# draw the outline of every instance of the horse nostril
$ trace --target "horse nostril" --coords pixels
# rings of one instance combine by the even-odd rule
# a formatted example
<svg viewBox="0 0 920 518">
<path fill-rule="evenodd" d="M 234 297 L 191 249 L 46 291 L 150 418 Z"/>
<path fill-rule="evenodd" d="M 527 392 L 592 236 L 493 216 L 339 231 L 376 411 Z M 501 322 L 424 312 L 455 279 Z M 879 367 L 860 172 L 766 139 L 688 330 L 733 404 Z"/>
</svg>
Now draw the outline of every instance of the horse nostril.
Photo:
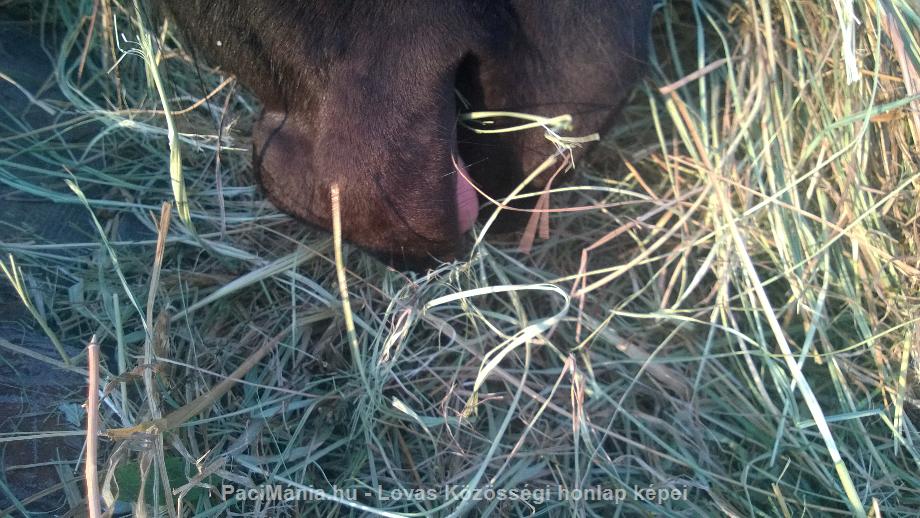
<svg viewBox="0 0 920 518">
<path fill-rule="evenodd" d="M 484 101 L 484 92 L 481 80 L 481 69 L 479 57 L 471 53 L 466 53 L 460 61 L 456 70 L 454 84 L 456 93 L 460 99 L 459 103 L 461 111 L 468 111 L 471 109 L 481 109 Z"/>
<path fill-rule="evenodd" d="M 457 208 L 458 229 L 461 235 L 470 230 L 478 217 L 479 205 L 478 185 L 469 166 L 474 166 L 476 161 L 465 160 L 460 148 L 466 148 L 469 142 L 465 141 L 461 143 L 458 139 L 461 132 L 459 121 L 455 131 L 451 150 L 456 179 L 455 188 Z M 480 62 L 478 57 L 471 53 L 466 53 L 460 61 L 456 69 L 454 82 L 455 94 L 458 99 L 458 114 L 483 108 L 483 91 L 480 75 Z"/>
</svg>

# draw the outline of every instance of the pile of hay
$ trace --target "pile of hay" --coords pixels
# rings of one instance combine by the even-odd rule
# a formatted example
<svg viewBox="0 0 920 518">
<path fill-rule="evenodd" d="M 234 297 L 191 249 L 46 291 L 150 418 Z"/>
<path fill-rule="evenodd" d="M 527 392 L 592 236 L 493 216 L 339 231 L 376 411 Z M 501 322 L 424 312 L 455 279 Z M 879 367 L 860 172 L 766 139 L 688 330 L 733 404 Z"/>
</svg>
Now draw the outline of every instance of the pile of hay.
<svg viewBox="0 0 920 518">
<path fill-rule="evenodd" d="M 10 19 L 29 20 L 51 58 L 48 81 L 26 85 L 13 70 L 0 70 L 4 82 L 17 81 L 18 104 L 4 106 L 0 129 L 0 202 L 11 208 L 0 213 L 5 292 L 24 301 L 31 325 L 55 345 L 43 353 L 21 347 L 13 336 L 0 336 L 2 356 L 43 363 L 49 371 L 87 373 L 87 356 L 68 353 L 96 336 L 100 347 L 99 484 L 104 502 L 149 513 L 298 515 L 435 514 L 556 515 L 905 516 L 920 508 L 920 289 L 920 32 L 920 9 L 904 0 L 794 2 L 665 1 L 656 11 L 651 72 L 613 129 L 572 181 L 552 194 L 552 207 L 590 207 L 552 213 L 550 236 L 522 255 L 514 242 L 486 238 L 467 261 L 416 276 L 394 272 L 347 245 L 337 265 L 330 235 L 307 230 L 266 203 L 252 181 L 247 136 L 258 106 L 233 80 L 194 63 L 167 26 L 146 28 L 129 0 L 13 1 L 2 3 Z M 10 512 L 53 506 L 81 513 L 86 505 L 82 454 L 55 460 L 59 477 L 45 492 L 23 495 L 11 480 L 31 467 L 4 465 L 0 491 Z M 4 451 L 83 432 L 88 417 L 77 405 L 60 405 L 46 413 L 77 412 L 66 431 L 3 429 Z M 288 490 L 289 499 L 248 499 L 269 486 Z M 56 236 L 48 228 L 64 219 L 75 229 Z"/>
</svg>

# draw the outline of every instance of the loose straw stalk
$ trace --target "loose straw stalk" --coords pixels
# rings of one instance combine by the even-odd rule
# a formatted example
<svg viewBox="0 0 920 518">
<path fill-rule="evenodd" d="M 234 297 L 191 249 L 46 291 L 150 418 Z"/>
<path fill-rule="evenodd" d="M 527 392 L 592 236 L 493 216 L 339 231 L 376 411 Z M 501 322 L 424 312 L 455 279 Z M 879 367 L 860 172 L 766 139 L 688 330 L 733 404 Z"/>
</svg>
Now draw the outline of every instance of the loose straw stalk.
<svg viewBox="0 0 920 518">
<path fill-rule="evenodd" d="M 86 408 L 87 414 L 85 472 L 88 514 L 92 518 L 101 517 L 101 501 L 98 481 L 97 464 L 99 417 L 98 413 L 99 401 L 99 372 L 98 345 L 95 334 L 90 339 L 87 350 L 88 364 L 88 396 Z"/>
</svg>

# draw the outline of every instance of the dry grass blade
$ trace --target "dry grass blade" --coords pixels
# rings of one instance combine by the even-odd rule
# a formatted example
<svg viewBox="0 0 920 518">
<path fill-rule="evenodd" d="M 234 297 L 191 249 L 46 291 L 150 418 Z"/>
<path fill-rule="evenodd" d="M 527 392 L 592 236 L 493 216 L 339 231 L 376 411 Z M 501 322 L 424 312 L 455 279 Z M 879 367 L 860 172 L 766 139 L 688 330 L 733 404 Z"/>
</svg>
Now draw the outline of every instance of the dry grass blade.
<svg viewBox="0 0 920 518">
<path fill-rule="evenodd" d="M 88 375 L 88 394 L 86 407 L 87 422 L 86 426 L 85 471 L 87 507 L 90 518 L 98 518 L 102 516 L 101 505 L 102 501 L 99 489 L 99 485 L 97 465 L 98 459 L 99 418 L 99 346 L 94 335 L 90 340 L 87 349 Z"/>
</svg>

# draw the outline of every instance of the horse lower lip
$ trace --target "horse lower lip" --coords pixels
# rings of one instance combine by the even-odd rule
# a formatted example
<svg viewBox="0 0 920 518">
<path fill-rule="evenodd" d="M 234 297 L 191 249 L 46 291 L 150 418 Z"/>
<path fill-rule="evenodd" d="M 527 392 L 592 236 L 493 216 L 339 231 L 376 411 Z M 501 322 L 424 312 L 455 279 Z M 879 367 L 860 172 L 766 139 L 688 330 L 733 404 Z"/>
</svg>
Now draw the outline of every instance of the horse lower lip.
<svg viewBox="0 0 920 518">
<path fill-rule="evenodd" d="M 457 216 L 459 233 L 464 234 L 472 228 L 478 216 L 478 198 L 476 189 L 472 184 L 472 179 L 461 157 L 455 152 L 453 158 L 454 158 L 456 185 L 455 191 L 456 195 Z"/>
</svg>

